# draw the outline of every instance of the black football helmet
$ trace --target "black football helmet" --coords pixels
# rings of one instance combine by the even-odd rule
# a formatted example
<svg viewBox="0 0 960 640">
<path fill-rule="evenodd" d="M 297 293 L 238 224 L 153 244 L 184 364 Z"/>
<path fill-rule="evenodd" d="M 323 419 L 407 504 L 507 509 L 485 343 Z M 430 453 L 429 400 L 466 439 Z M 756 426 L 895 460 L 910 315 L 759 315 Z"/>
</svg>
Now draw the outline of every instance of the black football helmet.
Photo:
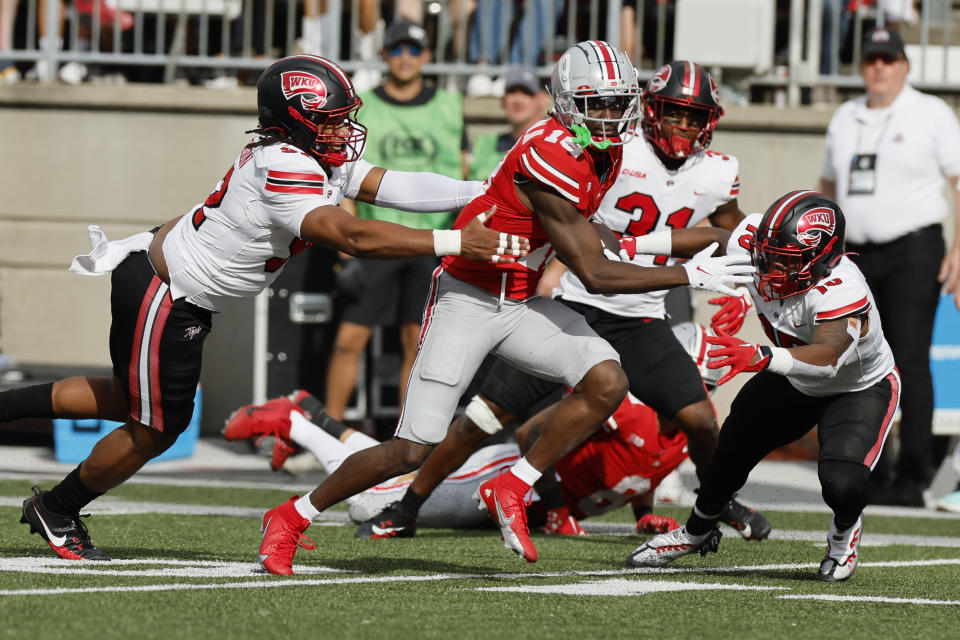
<svg viewBox="0 0 960 640">
<path fill-rule="evenodd" d="M 356 160 L 361 156 L 367 135 L 366 128 L 357 122 L 356 115 L 362 104 L 349 78 L 337 64 L 326 58 L 310 55 L 294 55 L 276 61 L 263 72 L 257 83 L 259 120 L 262 133 L 274 132 L 291 139 L 296 146 L 325 163 L 335 167 Z"/>
<path fill-rule="evenodd" d="M 648 81 L 641 97 L 643 108 L 643 120 L 642 127 L 645 137 L 657 148 L 669 158 L 684 158 L 708 147 L 712 138 L 712 134 L 723 111 L 719 103 L 718 87 L 710 74 L 698 64 L 688 61 L 675 61 L 661 67 Z M 682 135 L 666 136 L 662 129 L 664 110 L 668 105 L 676 105 L 691 111 L 691 118 L 699 121 L 698 127 L 688 127 L 683 130 L 697 130 L 694 140 Z M 681 128 L 674 125 L 673 130 Z"/>
<path fill-rule="evenodd" d="M 779 300 L 807 291 L 829 275 L 832 269 L 844 254 L 845 234 L 845 218 L 839 206 L 823 194 L 813 191 L 793 191 L 781 197 L 768 208 L 754 234 L 751 244 L 753 264 L 757 269 L 757 290 L 765 300 Z"/>
</svg>

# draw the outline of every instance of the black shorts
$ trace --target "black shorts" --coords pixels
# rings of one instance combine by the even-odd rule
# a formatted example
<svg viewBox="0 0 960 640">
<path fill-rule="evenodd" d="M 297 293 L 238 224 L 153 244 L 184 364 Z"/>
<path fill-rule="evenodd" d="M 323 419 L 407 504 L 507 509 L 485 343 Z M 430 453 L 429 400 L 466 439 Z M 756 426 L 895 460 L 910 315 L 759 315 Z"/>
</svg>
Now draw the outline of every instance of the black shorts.
<svg viewBox="0 0 960 640">
<path fill-rule="evenodd" d="M 662 415 L 672 419 L 679 411 L 688 406 L 707 399 L 707 394 L 699 371 L 690 356 L 676 338 L 666 320 L 655 318 L 633 318 L 614 315 L 591 306 L 568 301 L 563 301 L 570 307 L 583 314 L 588 323 L 600 337 L 606 339 L 620 355 L 621 365 L 628 377 L 630 393 Z"/>
<path fill-rule="evenodd" d="M 128 401 L 130 419 L 162 432 L 178 434 L 187 429 L 194 411 L 194 399 L 200 377 L 203 342 L 211 329 L 211 312 L 180 299 L 172 301 L 168 286 L 157 277 L 145 251 L 131 253 L 112 273 L 110 349 L 114 375 L 120 380 Z"/>
<path fill-rule="evenodd" d="M 479 394 L 497 405 L 518 420 L 523 421 L 530 417 L 549 399 L 554 400 L 559 398 L 565 388 L 564 384 L 540 378 L 520 370 L 512 365 L 497 359 L 484 377 Z"/>
<path fill-rule="evenodd" d="M 719 461 L 725 456 L 746 457 L 754 464 L 775 449 L 801 438 L 814 426 L 818 426 L 819 459 L 859 463 L 872 469 L 878 459 L 891 426 L 900 396 L 900 375 L 895 371 L 864 390 L 823 397 L 808 396 L 794 388 L 784 376 L 762 371 L 747 382 L 732 403 L 730 414 L 723 424 L 715 459 Z"/>
<path fill-rule="evenodd" d="M 664 319 L 630 318 L 614 315 L 590 306 L 563 300 L 566 305 L 582 314 L 597 334 L 608 341 L 620 355 L 621 364 L 627 375 L 631 392 L 635 397 L 666 417 L 673 418 L 682 408 L 707 399 L 707 394 L 699 371 Z M 562 386 L 554 382 L 539 379 L 498 361 L 486 378 L 481 388 L 481 394 L 518 418 L 528 417 L 531 409 Z"/>
<path fill-rule="evenodd" d="M 348 304 L 344 309 L 342 320 L 351 323 L 370 327 L 420 323 L 434 270 L 439 266 L 439 259 L 427 257 L 401 260 L 361 260 L 363 271 L 363 288 L 359 299 Z"/>
</svg>

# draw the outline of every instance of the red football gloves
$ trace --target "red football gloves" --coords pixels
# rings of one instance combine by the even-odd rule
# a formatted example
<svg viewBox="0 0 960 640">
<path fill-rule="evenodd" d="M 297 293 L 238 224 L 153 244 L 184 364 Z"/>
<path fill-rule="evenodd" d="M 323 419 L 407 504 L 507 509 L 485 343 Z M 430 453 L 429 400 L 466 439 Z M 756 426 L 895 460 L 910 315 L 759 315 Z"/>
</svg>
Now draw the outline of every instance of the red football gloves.
<svg viewBox="0 0 960 640">
<path fill-rule="evenodd" d="M 716 369 L 729 366 L 731 370 L 719 379 L 718 386 L 723 384 L 742 372 L 756 372 L 765 369 L 769 364 L 771 357 L 768 353 L 762 355 L 760 345 L 750 344 L 736 337 L 727 335 L 706 336 L 707 343 L 720 347 L 706 352 L 709 359 L 707 367 L 711 369 Z M 759 360 L 754 361 L 758 356 Z"/>
<path fill-rule="evenodd" d="M 636 255 L 636 236 L 619 236 L 620 252 L 620 257 L 622 260 L 629 261 L 633 259 Z"/>
<path fill-rule="evenodd" d="M 647 513 L 638 520 L 636 524 L 636 529 L 637 533 L 646 534 L 659 534 L 667 532 L 680 527 L 680 524 L 672 518 L 652 513 Z"/>
<path fill-rule="evenodd" d="M 743 294 L 739 296 L 726 296 L 709 299 L 710 304 L 717 305 L 721 307 L 711 318 L 711 328 L 715 333 L 720 334 L 735 335 L 740 329 L 753 305 L 750 293 L 741 287 L 736 290 Z"/>
</svg>

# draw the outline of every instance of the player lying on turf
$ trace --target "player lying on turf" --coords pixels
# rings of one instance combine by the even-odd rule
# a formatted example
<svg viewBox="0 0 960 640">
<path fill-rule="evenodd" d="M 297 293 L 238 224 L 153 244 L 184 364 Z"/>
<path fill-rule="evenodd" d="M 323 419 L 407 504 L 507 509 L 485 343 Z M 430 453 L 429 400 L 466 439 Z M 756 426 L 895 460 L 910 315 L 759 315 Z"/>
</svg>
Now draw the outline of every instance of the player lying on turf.
<svg viewBox="0 0 960 640">
<path fill-rule="evenodd" d="M 557 463 L 560 486 L 538 485 L 529 514 L 532 522 L 544 522 L 545 534 L 584 535 L 576 519 L 602 514 L 630 503 L 637 518 L 636 530 L 641 533 L 660 533 L 677 525 L 673 519 L 652 513 L 654 490 L 687 456 L 686 437 L 671 426 L 658 424 L 656 412 L 629 395 L 600 430 Z M 491 521 L 485 512 L 477 510 L 471 497 L 483 482 L 503 472 L 519 458 L 525 446 L 504 444 L 482 447 L 434 490 L 413 519 L 400 510 L 399 499 L 406 493 L 414 474 L 407 474 L 371 488 L 349 500 L 351 520 L 364 523 L 357 531 L 357 537 L 385 538 L 414 536 L 417 526 L 469 528 L 490 526 Z M 262 405 L 244 406 L 229 419 L 223 433 L 229 440 L 275 436 L 283 445 L 274 449 L 273 468 L 278 470 L 296 443 L 313 453 L 327 472 L 332 473 L 350 453 L 375 445 L 377 441 L 326 416 L 318 399 L 300 390 L 289 397 L 275 398 Z M 771 528 L 762 516 L 731 499 L 726 520 L 747 538 L 764 539 Z M 704 368 L 704 328 L 687 322 L 673 330 L 704 372 L 707 388 L 715 387 L 717 374 Z M 540 413 L 517 430 L 517 441 L 526 445 L 543 422 Z"/>
<path fill-rule="evenodd" d="M 881 454 L 900 396 L 900 380 L 891 350 L 884 337 L 872 293 L 857 266 L 844 255 L 845 221 L 839 206 L 819 192 L 793 191 L 776 200 L 765 213 L 748 216 L 729 239 L 728 252 L 749 253 L 757 271 L 754 283 L 748 284 L 758 315 L 773 346 L 749 344 L 728 334 L 706 338 L 715 348 L 708 352 L 710 368 L 731 367 L 719 381 L 720 385 L 742 372 L 759 372 L 741 388 L 723 425 L 714 459 L 706 471 L 696 503 L 684 527 L 657 536 L 633 551 L 626 560 L 630 566 L 662 566 L 686 554 L 716 551 L 721 535 L 714 525 L 729 497 L 743 485 L 753 467 L 768 453 L 803 436 L 816 425 L 820 447 L 818 471 L 824 501 L 833 512 L 824 556 L 816 577 L 825 582 L 848 580 L 857 566 L 870 473 Z"/>
</svg>

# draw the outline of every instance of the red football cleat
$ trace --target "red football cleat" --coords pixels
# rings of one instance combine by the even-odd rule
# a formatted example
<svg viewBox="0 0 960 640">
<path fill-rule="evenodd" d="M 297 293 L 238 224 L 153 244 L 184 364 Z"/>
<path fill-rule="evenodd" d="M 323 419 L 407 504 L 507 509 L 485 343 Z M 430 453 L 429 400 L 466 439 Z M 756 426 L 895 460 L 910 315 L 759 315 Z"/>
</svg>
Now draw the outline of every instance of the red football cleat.
<svg viewBox="0 0 960 640">
<path fill-rule="evenodd" d="M 301 496 L 294 496 L 288 501 L 266 512 L 263 517 L 261 526 L 262 540 L 258 555 L 258 561 L 268 572 L 278 575 L 293 575 L 292 562 L 298 546 L 311 551 L 315 548 L 314 541 L 301 533 L 310 525 L 310 521 L 300 515 L 294 507 L 294 502 Z"/>
<path fill-rule="evenodd" d="M 571 514 L 568 507 L 564 506 L 556 509 L 549 509 L 547 512 L 547 520 L 543 530 L 544 534 L 553 535 L 576 536 L 585 536 L 589 534 L 581 527 L 579 523 Z"/>
<path fill-rule="evenodd" d="M 505 472 L 481 484 L 474 496 L 480 503 L 481 510 L 485 507 L 501 530 L 505 548 L 512 550 L 530 563 L 537 562 L 538 553 L 530 538 L 527 525 L 525 496 L 530 490 L 529 486 L 512 473 Z"/>
<path fill-rule="evenodd" d="M 636 524 L 636 532 L 643 534 L 657 534 L 666 533 L 672 530 L 680 527 L 680 524 L 672 518 L 652 513 L 647 513 L 638 520 Z"/>
<path fill-rule="evenodd" d="M 256 444 L 268 437 L 274 437 L 274 447 L 270 467 L 275 471 L 279 471 L 288 457 L 295 451 L 295 445 L 289 441 L 290 422 L 290 414 L 295 411 L 310 419 L 311 415 L 300 406 L 299 402 L 311 394 L 301 389 L 290 395 L 271 399 L 260 405 L 247 405 L 234 412 L 228 419 L 223 430 L 224 437 L 228 440 L 239 440 L 257 437 Z"/>
</svg>

